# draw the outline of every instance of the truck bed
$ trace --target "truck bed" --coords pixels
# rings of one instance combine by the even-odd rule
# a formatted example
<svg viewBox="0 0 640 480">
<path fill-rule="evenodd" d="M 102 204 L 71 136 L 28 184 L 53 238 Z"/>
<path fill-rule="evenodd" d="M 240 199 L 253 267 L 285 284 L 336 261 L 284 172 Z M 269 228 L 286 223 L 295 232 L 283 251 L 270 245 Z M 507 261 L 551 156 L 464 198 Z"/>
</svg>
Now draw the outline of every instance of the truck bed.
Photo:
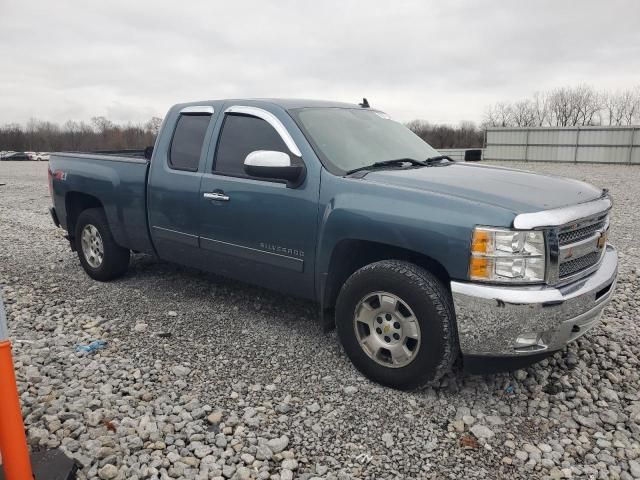
<svg viewBox="0 0 640 480">
<path fill-rule="evenodd" d="M 79 158 L 85 160 L 101 160 L 127 162 L 148 163 L 148 160 L 146 159 L 144 150 L 107 150 L 103 151 L 83 152 L 80 151 L 64 152 L 56 152 L 51 154 L 51 156 L 73 158 Z"/>
<path fill-rule="evenodd" d="M 61 175 L 54 175 L 54 203 L 60 223 L 70 234 L 74 235 L 74 222 L 77 215 L 71 205 L 87 204 L 104 208 L 114 239 L 118 244 L 131 250 L 152 253 L 153 249 L 148 231 L 146 209 L 146 187 L 149 162 L 144 156 L 144 151 L 109 151 L 85 153 L 77 152 L 66 152 L 52 153 L 49 162 L 52 173 L 61 172 Z"/>
</svg>

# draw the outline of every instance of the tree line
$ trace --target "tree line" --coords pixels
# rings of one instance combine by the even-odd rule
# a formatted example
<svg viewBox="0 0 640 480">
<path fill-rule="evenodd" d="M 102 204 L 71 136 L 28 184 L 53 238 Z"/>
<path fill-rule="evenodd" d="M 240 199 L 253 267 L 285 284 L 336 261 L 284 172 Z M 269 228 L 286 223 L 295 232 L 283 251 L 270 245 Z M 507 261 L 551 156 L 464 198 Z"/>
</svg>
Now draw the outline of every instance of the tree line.
<svg viewBox="0 0 640 480">
<path fill-rule="evenodd" d="M 560 127 L 579 126 L 619 126 L 632 125 L 640 123 L 640 85 L 633 88 L 614 91 L 598 91 L 588 85 L 577 85 L 579 86 L 557 88 L 547 92 L 536 92 L 532 97 L 512 102 L 498 102 L 486 109 L 483 123 L 483 127 L 525 127 L 556 126 Z"/>
<path fill-rule="evenodd" d="M 405 123 L 407 127 L 435 148 L 479 148 L 483 146 L 484 129 L 488 127 L 584 126 L 595 125 L 618 126 L 640 124 L 640 85 L 634 88 L 610 92 L 600 92 L 587 85 L 580 85 L 573 87 L 563 87 L 545 92 L 537 92 L 532 97 L 513 102 L 498 102 L 487 108 L 480 128 L 472 122 L 464 121 L 455 126 L 443 124 L 435 124 L 422 120 L 415 120 Z M 50 122 L 32 119 L 25 126 L 15 123 L 0 126 L 0 150 L 29 151 L 80 151 L 140 149 L 153 145 L 162 122 L 161 118 L 154 117 L 144 123 L 119 125 L 102 116 L 92 117 L 91 122 L 69 121 L 61 125 Z"/>
<path fill-rule="evenodd" d="M 92 118 L 90 123 L 82 121 L 68 121 L 62 125 L 34 119 L 30 120 L 25 126 L 15 123 L 0 126 L 0 150 L 49 152 L 54 151 L 80 151 L 140 149 L 153 145 L 163 119 L 155 117 L 142 124 L 133 124 L 119 125 L 101 116 Z"/>
<path fill-rule="evenodd" d="M 480 129 L 474 122 L 468 121 L 462 121 L 457 126 L 453 126 L 445 124 L 432 124 L 426 121 L 420 120 L 414 120 L 405 124 L 409 129 L 436 149 L 463 148 L 482 148 L 484 140 L 484 130 Z"/>
<path fill-rule="evenodd" d="M 0 126 L 0 150 L 49 152 L 56 151 L 86 151 L 132 149 L 141 149 L 153 145 L 162 122 L 161 118 L 153 117 L 147 123 L 119 125 L 103 117 L 92 117 L 91 122 L 77 121 L 69 121 L 61 125 L 46 121 L 32 119 L 25 126 L 15 123 Z M 406 124 L 409 128 L 435 148 L 460 148 L 483 147 L 483 132 L 472 122 L 461 122 L 459 126 L 452 126 L 440 124 L 431 124 L 425 121 L 415 120 Z"/>
</svg>

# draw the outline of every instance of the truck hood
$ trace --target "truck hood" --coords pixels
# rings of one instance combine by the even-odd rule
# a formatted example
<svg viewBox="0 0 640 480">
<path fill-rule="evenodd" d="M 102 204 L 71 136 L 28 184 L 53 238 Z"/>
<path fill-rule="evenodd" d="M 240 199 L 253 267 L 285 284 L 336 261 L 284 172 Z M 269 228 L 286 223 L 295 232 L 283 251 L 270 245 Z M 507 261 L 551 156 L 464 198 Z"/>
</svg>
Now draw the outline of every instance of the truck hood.
<svg viewBox="0 0 640 480">
<path fill-rule="evenodd" d="M 517 213 L 525 213 L 563 207 L 593 200 L 602 196 L 602 190 L 582 181 L 562 177 L 542 175 L 526 171 L 468 163 L 452 163 L 447 165 L 418 168 L 392 169 L 372 171 L 365 175 L 365 180 L 383 184 L 455 196 L 483 203 L 499 206 Z"/>
</svg>

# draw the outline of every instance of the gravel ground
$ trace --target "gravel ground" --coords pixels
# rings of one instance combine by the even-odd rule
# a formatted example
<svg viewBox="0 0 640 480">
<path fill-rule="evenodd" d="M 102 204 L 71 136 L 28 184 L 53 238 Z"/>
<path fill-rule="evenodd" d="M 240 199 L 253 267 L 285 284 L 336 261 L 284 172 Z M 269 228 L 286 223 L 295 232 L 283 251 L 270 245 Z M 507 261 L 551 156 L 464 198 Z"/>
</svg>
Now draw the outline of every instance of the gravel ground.
<svg viewBox="0 0 640 480">
<path fill-rule="evenodd" d="M 640 360 L 638 249 L 632 237 L 640 232 L 638 168 L 622 166 L 534 164 L 507 165 L 576 177 L 610 189 L 615 200 L 611 240 L 620 250 L 621 270 L 617 292 L 600 325 L 564 351 L 528 369 L 509 374 L 474 377 L 455 370 L 436 387 L 410 393 L 379 387 L 358 374 L 341 350 L 334 333 L 324 335 L 315 320 L 315 307 L 310 303 L 168 264 L 140 254 L 134 257 L 127 277 L 104 285 L 90 280 L 49 218 L 45 163 L 0 162 L 0 219 L 0 275 L 29 440 L 33 448 L 61 447 L 83 465 L 80 478 L 233 478 L 238 479 L 345 478 L 640 478 Z M 106 340 L 106 347 L 94 353 L 76 353 L 75 346 L 95 340 Z"/>
</svg>

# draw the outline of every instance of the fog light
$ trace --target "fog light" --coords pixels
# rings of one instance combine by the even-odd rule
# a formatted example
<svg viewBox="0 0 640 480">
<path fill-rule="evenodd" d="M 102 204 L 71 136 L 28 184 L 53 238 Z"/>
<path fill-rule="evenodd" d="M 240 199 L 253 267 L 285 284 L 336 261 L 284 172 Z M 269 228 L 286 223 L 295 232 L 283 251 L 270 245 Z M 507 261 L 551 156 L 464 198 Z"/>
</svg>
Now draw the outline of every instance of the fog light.
<svg viewBox="0 0 640 480">
<path fill-rule="evenodd" d="M 537 333 L 533 332 L 527 332 L 529 333 L 524 333 L 517 337 L 514 346 L 516 349 L 529 347 L 534 346 L 539 346 L 543 345 L 541 341 L 541 335 Z"/>
</svg>

